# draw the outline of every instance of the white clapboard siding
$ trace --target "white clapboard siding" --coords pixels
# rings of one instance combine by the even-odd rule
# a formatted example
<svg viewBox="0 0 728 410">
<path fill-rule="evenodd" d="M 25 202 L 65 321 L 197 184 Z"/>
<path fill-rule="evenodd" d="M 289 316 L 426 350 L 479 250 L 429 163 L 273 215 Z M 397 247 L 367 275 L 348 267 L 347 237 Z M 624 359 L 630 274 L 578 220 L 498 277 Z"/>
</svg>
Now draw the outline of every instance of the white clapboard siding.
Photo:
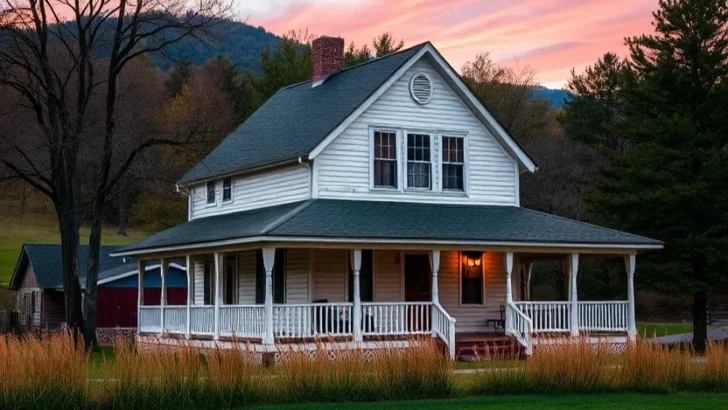
<svg viewBox="0 0 728 410">
<path fill-rule="evenodd" d="M 374 301 L 379 302 L 390 302 L 403 301 L 404 297 L 402 285 L 403 283 L 402 269 L 399 262 L 400 256 L 400 251 L 396 250 L 374 250 L 373 253 L 374 266 L 373 270 L 374 280 Z"/>
<path fill-rule="evenodd" d="M 257 174 L 233 177 L 233 201 L 222 203 L 222 179 L 216 180 L 216 204 L 207 204 L 206 182 L 193 186 L 192 195 L 192 203 L 193 209 L 191 213 L 192 219 L 284 204 L 307 199 L 310 193 L 309 187 L 310 171 L 308 167 L 299 165 L 280 169 Z"/>
<path fill-rule="evenodd" d="M 517 203 L 516 165 L 499 144 L 428 62 L 422 60 L 417 63 L 314 159 L 314 187 L 318 187 L 317 195 L 321 198 L 340 198 L 396 201 L 400 200 L 436 203 L 451 203 L 513 205 Z M 440 194 L 431 192 L 393 192 L 370 191 L 370 127 L 386 127 L 437 132 L 442 131 L 458 131 L 467 132 L 468 192 L 470 196 Z M 412 100 L 409 93 L 409 80 L 417 72 L 425 72 L 433 80 L 434 94 L 430 103 L 422 105 Z M 440 154 L 439 141 L 436 137 L 433 149 L 434 160 L 433 183 L 436 192 L 440 185 L 440 173 L 437 165 Z M 404 153 L 400 145 L 400 156 Z"/>
<path fill-rule="evenodd" d="M 241 305 L 252 305 L 256 303 L 256 251 L 254 250 L 238 252 L 238 303 Z"/>
<path fill-rule="evenodd" d="M 338 249 L 315 249 L 313 252 L 313 267 L 312 278 L 313 284 L 312 300 L 317 300 L 326 299 L 330 302 L 341 302 L 346 301 L 348 294 L 348 289 L 347 251 Z"/>
<path fill-rule="evenodd" d="M 286 303 L 293 304 L 308 303 L 309 258 L 309 249 L 289 249 L 285 252 L 287 257 L 286 264 Z"/>
<path fill-rule="evenodd" d="M 200 257 L 194 260 L 194 305 L 200 305 L 204 304 L 204 269 L 206 261 L 204 258 Z"/>
</svg>

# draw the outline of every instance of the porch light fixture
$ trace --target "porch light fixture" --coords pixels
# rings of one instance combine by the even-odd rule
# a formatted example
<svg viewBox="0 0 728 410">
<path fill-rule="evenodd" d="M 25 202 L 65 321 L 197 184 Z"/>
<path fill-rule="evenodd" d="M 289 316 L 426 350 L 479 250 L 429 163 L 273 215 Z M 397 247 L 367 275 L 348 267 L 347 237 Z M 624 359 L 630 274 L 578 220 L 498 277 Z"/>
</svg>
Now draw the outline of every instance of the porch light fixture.
<svg viewBox="0 0 728 410">
<path fill-rule="evenodd" d="M 480 277 L 480 269 L 482 262 L 482 252 L 476 252 L 470 251 L 468 252 L 462 252 L 462 256 L 463 276 L 468 277 Z"/>
</svg>

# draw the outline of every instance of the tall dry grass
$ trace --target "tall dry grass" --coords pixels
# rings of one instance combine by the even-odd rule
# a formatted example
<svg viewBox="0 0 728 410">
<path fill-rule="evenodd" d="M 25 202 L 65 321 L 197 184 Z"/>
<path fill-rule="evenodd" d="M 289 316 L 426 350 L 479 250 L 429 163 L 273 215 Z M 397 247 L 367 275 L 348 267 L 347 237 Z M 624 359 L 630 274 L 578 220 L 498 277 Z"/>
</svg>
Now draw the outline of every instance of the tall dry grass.
<svg viewBox="0 0 728 410">
<path fill-rule="evenodd" d="M 728 346 L 724 343 L 710 343 L 705 356 L 698 356 L 689 348 L 665 346 L 645 341 L 628 344 L 625 352 L 615 352 L 613 348 L 605 344 L 592 344 L 584 339 L 576 340 L 563 340 L 558 343 L 539 345 L 523 367 L 506 369 L 483 369 L 477 376 L 476 393 L 518 394 L 523 393 L 578 393 L 634 391 L 639 392 L 722 391 L 728 391 Z"/>
<path fill-rule="evenodd" d="M 70 335 L 66 334 L 46 336 L 41 339 L 33 335 L 23 337 L 9 336 L 0 337 L 0 408 L 15 409 L 74 409 L 87 407 L 88 357 L 82 345 L 76 345 Z"/>
<path fill-rule="evenodd" d="M 728 391 L 728 344 L 711 343 L 705 355 L 698 356 L 688 349 L 664 347 L 647 342 L 631 344 L 624 353 L 615 353 L 609 346 L 590 344 L 582 340 L 538 346 L 525 365 L 500 369 L 486 368 L 469 375 L 454 375 L 452 364 L 433 340 L 427 338 L 417 341 L 419 347 L 415 349 L 388 348 L 369 352 L 357 349 L 340 348 L 332 350 L 323 344 L 313 351 L 293 351 L 282 354 L 275 367 L 265 367 L 251 346 L 200 351 L 188 346 L 139 350 L 133 341 L 116 341 L 114 355 L 101 363 L 101 375 L 89 376 L 89 358 L 82 346 L 74 345 L 71 335 L 61 334 L 41 339 L 8 337 L 0 340 L 0 408 L 39 409 L 153 409 L 164 408 L 187 409 L 217 409 L 260 404 L 396 400 L 446 397 L 469 394 L 570 393 L 642 391 L 657 392 L 696 391 Z M 469 377 L 468 387 L 456 387 L 463 377 Z"/>
<path fill-rule="evenodd" d="M 272 368 L 266 368 L 252 348 L 210 349 L 198 352 L 193 347 L 159 348 L 137 351 L 132 341 L 118 341 L 114 347 L 116 360 L 104 363 L 102 385 L 96 392 L 94 402 L 111 409 L 202 408 L 218 409 L 264 403 L 371 401 L 387 399 L 432 398 L 451 396 L 455 391 L 450 376 L 450 363 L 442 354 L 438 345 L 431 341 L 421 341 L 421 349 L 382 349 L 369 356 L 361 349 L 325 349 L 323 345 L 312 351 L 293 351 L 282 354 L 278 364 Z"/>
</svg>

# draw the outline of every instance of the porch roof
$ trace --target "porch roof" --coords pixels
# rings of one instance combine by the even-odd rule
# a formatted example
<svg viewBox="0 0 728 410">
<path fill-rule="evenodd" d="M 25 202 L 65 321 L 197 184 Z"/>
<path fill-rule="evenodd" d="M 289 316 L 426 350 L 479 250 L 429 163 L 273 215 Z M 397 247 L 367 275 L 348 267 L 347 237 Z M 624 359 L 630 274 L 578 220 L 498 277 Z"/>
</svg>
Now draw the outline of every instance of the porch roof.
<svg viewBox="0 0 728 410">
<path fill-rule="evenodd" d="M 376 242 L 382 240 L 411 241 L 421 243 L 458 243 L 498 245 L 559 244 L 629 248 L 662 248 L 662 242 L 644 237 L 518 207 L 428 204 L 416 203 L 313 199 L 278 206 L 196 219 L 155 234 L 141 241 L 118 249 L 115 255 L 141 254 L 178 249 L 233 244 L 240 242 L 292 239 L 298 241 L 307 238 L 314 240 L 351 240 Z"/>
</svg>

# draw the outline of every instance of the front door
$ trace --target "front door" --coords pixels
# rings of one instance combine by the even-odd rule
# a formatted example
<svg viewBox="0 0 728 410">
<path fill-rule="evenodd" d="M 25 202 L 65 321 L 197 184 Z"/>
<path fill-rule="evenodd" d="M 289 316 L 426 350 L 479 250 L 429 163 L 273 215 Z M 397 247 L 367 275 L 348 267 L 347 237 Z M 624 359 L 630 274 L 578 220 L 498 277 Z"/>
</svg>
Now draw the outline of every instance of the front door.
<svg viewBox="0 0 728 410">
<path fill-rule="evenodd" d="M 431 286 L 431 268 L 428 254 L 405 254 L 404 259 L 405 289 L 405 301 L 411 302 L 420 301 L 432 301 Z"/>
</svg>

